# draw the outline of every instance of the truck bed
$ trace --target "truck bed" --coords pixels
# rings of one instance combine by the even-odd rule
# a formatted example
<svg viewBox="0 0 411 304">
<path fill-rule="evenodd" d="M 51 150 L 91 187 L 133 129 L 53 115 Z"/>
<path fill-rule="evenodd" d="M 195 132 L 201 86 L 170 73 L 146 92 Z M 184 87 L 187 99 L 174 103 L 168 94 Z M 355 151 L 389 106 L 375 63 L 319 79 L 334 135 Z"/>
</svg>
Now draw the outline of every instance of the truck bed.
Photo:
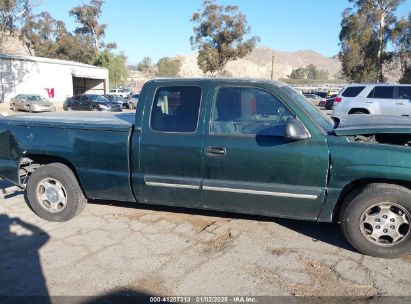
<svg viewBox="0 0 411 304">
<path fill-rule="evenodd" d="M 19 184 L 18 170 L 20 159 L 25 158 L 40 163 L 42 158 L 56 162 L 61 162 L 62 158 L 75 172 L 88 199 L 94 199 L 128 201 L 134 201 L 130 185 L 129 140 L 134 120 L 134 113 L 77 112 L 66 112 L 64 113 L 50 113 L 19 115 L 0 118 L 0 170 L 3 178 L 7 178 L 15 184 Z"/>
<path fill-rule="evenodd" d="M 56 112 L 54 113 L 44 113 L 21 115 L 0 117 L 0 123 L 17 126 L 34 126 L 47 127 L 71 129 L 96 130 L 117 131 L 128 132 L 134 123 L 135 117 L 135 113 L 121 113 L 99 112 Z"/>
</svg>

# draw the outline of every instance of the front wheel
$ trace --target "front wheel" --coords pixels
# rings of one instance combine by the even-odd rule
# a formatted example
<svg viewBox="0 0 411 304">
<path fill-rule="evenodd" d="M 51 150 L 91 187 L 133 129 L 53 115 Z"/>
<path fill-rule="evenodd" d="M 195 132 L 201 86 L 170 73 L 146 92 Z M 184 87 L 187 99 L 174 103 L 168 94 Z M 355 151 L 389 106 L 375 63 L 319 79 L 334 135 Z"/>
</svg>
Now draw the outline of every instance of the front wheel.
<svg viewBox="0 0 411 304">
<path fill-rule="evenodd" d="M 360 252 L 371 256 L 387 258 L 397 258 L 411 253 L 411 190 L 401 186 L 389 184 L 370 184 L 354 197 L 349 199 L 344 205 L 340 214 L 340 224 L 343 232 L 348 241 Z"/>
<path fill-rule="evenodd" d="M 39 217 L 48 221 L 57 222 L 64 222 L 73 218 L 83 210 L 87 202 L 75 176 L 69 167 L 60 163 L 48 164 L 37 169 L 30 177 L 27 184 L 27 195 L 28 203 L 31 208 Z"/>
<path fill-rule="evenodd" d="M 131 101 L 128 105 L 129 110 L 130 109 L 134 109 L 134 105 Z"/>
</svg>

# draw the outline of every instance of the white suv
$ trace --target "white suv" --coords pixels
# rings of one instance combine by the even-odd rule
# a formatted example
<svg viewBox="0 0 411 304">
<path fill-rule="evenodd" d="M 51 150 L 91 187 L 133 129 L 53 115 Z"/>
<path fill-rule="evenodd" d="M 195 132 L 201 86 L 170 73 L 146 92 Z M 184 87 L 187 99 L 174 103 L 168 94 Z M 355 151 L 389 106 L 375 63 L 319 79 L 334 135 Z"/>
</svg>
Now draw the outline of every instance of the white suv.
<svg viewBox="0 0 411 304">
<path fill-rule="evenodd" d="M 334 101 L 334 107 L 332 117 L 339 120 L 344 116 L 352 114 L 363 114 L 388 115 L 411 116 L 411 85 L 385 84 L 379 83 L 377 84 L 353 84 L 346 87 L 338 94 Z"/>
<path fill-rule="evenodd" d="M 116 95 L 120 96 L 124 98 L 127 98 L 128 96 L 128 92 L 122 89 L 113 89 L 109 90 L 109 95 Z"/>
</svg>

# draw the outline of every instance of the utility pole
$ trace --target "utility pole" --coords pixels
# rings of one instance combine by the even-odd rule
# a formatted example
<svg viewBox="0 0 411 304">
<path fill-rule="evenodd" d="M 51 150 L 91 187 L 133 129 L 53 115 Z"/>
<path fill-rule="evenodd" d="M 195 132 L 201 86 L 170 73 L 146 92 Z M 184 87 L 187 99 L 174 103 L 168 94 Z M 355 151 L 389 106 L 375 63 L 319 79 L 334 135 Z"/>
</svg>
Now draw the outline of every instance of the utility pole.
<svg viewBox="0 0 411 304">
<path fill-rule="evenodd" d="M 271 74 L 271 78 L 273 81 L 274 77 L 274 72 L 275 56 L 275 52 L 274 50 L 272 56 L 272 61 Z"/>
</svg>

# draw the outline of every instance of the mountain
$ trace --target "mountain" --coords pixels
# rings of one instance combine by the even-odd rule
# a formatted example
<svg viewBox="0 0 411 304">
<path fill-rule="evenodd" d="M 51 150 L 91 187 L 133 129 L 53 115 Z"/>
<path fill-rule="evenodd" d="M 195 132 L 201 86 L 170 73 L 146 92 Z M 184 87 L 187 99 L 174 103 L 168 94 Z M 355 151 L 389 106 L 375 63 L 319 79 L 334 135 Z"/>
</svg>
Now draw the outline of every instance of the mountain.
<svg viewBox="0 0 411 304">
<path fill-rule="evenodd" d="M 272 67 L 272 57 L 274 53 L 274 79 L 285 78 L 294 70 L 301 67 L 305 67 L 310 64 L 315 65 L 318 69 L 328 71 L 331 79 L 341 70 L 341 64 L 337 56 L 330 58 L 326 57 L 321 54 L 311 50 L 306 50 L 294 52 L 287 52 L 279 51 L 264 47 L 258 47 L 250 55 L 244 58 L 228 63 L 226 67 L 226 71 L 230 76 L 235 77 L 266 78 L 270 78 Z M 176 56 L 182 61 L 181 74 L 182 77 L 200 77 L 204 75 L 197 65 L 197 54 L 183 56 Z"/>
</svg>

